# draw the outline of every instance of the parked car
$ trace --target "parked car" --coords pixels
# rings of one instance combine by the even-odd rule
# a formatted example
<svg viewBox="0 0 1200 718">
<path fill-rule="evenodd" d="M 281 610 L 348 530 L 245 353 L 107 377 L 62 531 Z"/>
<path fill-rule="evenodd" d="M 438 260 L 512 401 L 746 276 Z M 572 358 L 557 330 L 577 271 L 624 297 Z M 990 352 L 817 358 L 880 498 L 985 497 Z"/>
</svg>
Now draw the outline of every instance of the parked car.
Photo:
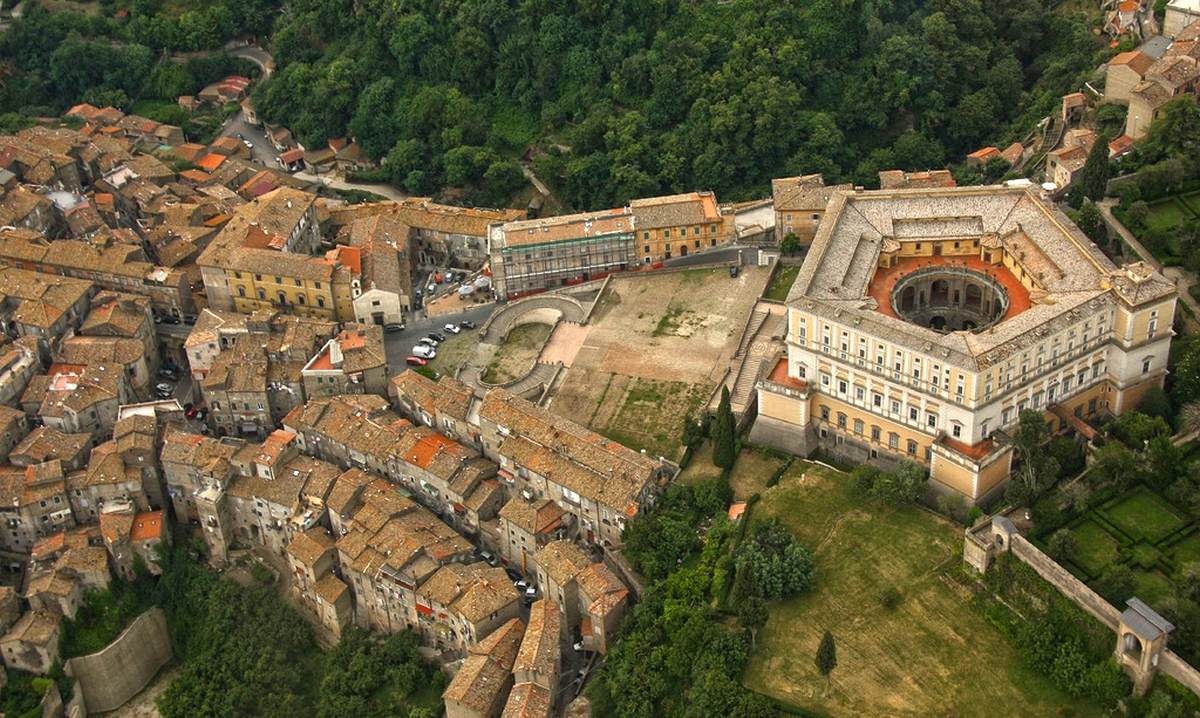
<svg viewBox="0 0 1200 718">
<path fill-rule="evenodd" d="M 415 356 L 408 356 L 406 359 L 406 364 L 410 366 L 425 366 L 429 363 L 427 360 L 421 357 L 413 355 Z"/>
<path fill-rule="evenodd" d="M 194 406 L 188 405 L 185 409 L 185 417 L 189 419 L 196 419 L 199 413 L 199 409 Z"/>
<path fill-rule="evenodd" d="M 537 595 L 537 590 L 536 586 L 529 585 L 525 588 L 524 595 L 527 600 L 532 600 L 536 599 Z"/>
<path fill-rule="evenodd" d="M 197 320 L 197 316 L 193 314 L 184 314 L 182 320 L 184 324 L 190 325 L 194 325 Z"/>
<path fill-rule="evenodd" d="M 198 409 L 195 417 L 194 418 L 196 421 L 203 422 L 206 420 L 208 413 L 206 409 L 202 408 Z"/>
<path fill-rule="evenodd" d="M 738 267 L 735 265 L 730 267 L 729 272 L 731 278 L 735 278 L 738 277 L 739 271 Z"/>
<path fill-rule="evenodd" d="M 510 567 L 506 567 L 505 571 L 509 578 L 515 582 L 513 583 L 523 580 L 523 576 L 516 570 Z"/>
<path fill-rule="evenodd" d="M 573 643 L 573 648 L 576 652 L 580 652 L 584 651 L 584 645 L 581 639 Z"/>
<path fill-rule="evenodd" d="M 452 323 L 448 323 L 444 325 L 444 330 L 452 334 L 457 335 L 462 331 L 458 325 Z"/>
<path fill-rule="evenodd" d="M 459 323 L 459 327 L 463 329 L 473 329 L 477 328 L 477 324 L 473 321 L 469 320 L 464 320 Z"/>
<path fill-rule="evenodd" d="M 170 398 L 174 393 L 174 385 L 164 382 L 165 383 L 160 383 L 155 386 L 155 392 L 158 397 L 163 399 Z"/>
<path fill-rule="evenodd" d="M 436 291 L 436 284 L 432 283 L 431 283 L 426 287 L 426 291 L 431 295 Z"/>
<path fill-rule="evenodd" d="M 252 150 L 254 146 L 252 142 L 248 140 L 243 140 L 243 143 L 247 148 Z"/>
<path fill-rule="evenodd" d="M 426 336 L 434 340 L 439 343 L 446 341 L 446 337 L 442 334 L 435 331 L 427 334 Z"/>
<path fill-rule="evenodd" d="M 412 347 L 412 355 L 428 360 L 432 359 L 436 357 L 436 350 L 428 345 L 419 344 Z"/>
<path fill-rule="evenodd" d="M 398 332 L 404 330 L 405 325 L 401 323 L 390 323 L 384 325 L 384 333 L 393 333 Z"/>
<path fill-rule="evenodd" d="M 523 579 L 518 580 L 514 581 L 514 586 L 517 590 L 523 594 L 529 585 L 527 581 Z"/>
<path fill-rule="evenodd" d="M 438 346 L 438 342 L 428 337 L 423 337 L 418 340 L 419 345 L 427 346 L 431 348 L 435 348 Z"/>
<path fill-rule="evenodd" d="M 161 366 L 158 371 L 158 376 L 165 379 L 174 380 L 178 379 L 178 372 L 172 367 L 166 366 Z"/>
</svg>

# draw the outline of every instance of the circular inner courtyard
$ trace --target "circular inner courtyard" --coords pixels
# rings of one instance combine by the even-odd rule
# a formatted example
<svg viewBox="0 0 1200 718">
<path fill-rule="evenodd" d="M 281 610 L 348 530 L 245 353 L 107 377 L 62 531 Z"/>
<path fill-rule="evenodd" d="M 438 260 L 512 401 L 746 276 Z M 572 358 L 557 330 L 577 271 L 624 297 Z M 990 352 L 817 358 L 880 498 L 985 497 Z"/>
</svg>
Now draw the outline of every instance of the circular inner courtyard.
<svg viewBox="0 0 1200 718">
<path fill-rule="evenodd" d="M 981 331 L 991 326 L 1004 317 L 1009 307 L 1008 292 L 998 280 L 984 273 L 970 268 L 941 265 L 921 268 L 899 279 L 891 291 L 891 306 L 896 315 L 909 322 L 941 332 L 966 331 Z"/>
</svg>

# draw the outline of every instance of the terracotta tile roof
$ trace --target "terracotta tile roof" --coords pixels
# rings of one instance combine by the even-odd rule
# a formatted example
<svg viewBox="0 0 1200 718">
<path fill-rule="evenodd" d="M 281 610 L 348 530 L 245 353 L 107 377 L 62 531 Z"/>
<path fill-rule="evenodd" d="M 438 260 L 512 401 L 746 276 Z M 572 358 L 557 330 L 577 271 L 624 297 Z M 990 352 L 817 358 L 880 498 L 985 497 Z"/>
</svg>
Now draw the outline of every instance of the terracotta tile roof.
<svg viewBox="0 0 1200 718">
<path fill-rule="evenodd" d="M 851 189 L 852 185 L 847 184 L 830 186 L 825 185 L 822 174 L 809 175 L 786 178 L 777 178 L 772 180 L 773 205 L 776 211 L 823 211 L 834 192 L 841 189 Z"/>
<path fill-rule="evenodd" d="M 544 598 L 531 605 L 528 625 L 513 666 L 513 672 L 536 673 L 548 680 L 554 686 L 556 669 L 560 655 L 560 642 L 562 633 L 560 609 L 552 599 Z"/>
<path fill-rule="evenodd" d="M 636 219 L 637 230 L 644 230 L 715 223 L 723 221 L 715 197 L 711 191 L 706 191 L 631 200 L 630 206 Z"/>
<path fill-rule="evenodd" d="M 287 548 L 288 555 L 302 565 L 311 570 L 322 557 L 335 548 L 335 542 L 322 527 L 316 526 L 306 531 L 295 535 Z"/>
<path fill-rule="evenodd" d="M 510 693 L 500 718 L 548 718 L 551 713 L 551 699 L 550 692 L 545 688 L 535 683 L 529 682 L 515 684 Z"/>
<path fill-rule="evenodd" d="M 511 682 L 511 670 L 516 651 L 524 630 L 524 623 L 514 618 L 499 628 L 478 644 L 470 649 L 470 653 L 441 696 L 446 702 L 464 707 L 482 715 L 498 704 Z"/>
<path fill-rule="evenodd" d="M 534 502 L 527 502 L 517 497 L 513 497 L 502 507 L 499 513 L 500 518 L 517 526 L 526 532 L 536 536 L 553 530 L 562 525 L 562 520 L 565 512 L 554 500 L 544 499 Z"/>
<path fill-rule="evenodd" d="M 591 561 L 581 548 L 571 541 L 566 539 L 561 539 L 548 543 L 537 552 L 534 557 L 537 564 L 553 582 L 560 586 L 567 586 L 591 565 Z"/>
<path fill-rule="evenodd" d="M 142 512 L 135 515 L 130 535 L 131 539 L 135 542 L 161 539 L 164 526 L 163 511 L 154 511 Z"/>
</svg>

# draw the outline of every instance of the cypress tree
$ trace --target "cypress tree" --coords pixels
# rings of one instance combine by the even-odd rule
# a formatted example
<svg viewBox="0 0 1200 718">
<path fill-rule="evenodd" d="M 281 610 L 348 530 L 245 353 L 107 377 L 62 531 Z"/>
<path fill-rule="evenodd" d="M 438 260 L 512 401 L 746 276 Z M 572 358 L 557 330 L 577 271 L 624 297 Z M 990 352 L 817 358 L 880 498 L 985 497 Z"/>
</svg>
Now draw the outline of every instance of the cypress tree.
<svg viewBox="0 0 1200 718">
<path fill-rule="evenodd" d="M 1080 173 L 1079 184 L 1079 190 L 1082 196 L 1093 201 L 1101 199 L 1105 194 L 1109 174 L 1108 139 L 1101 133 L 1096 139 L 1089 153 L 1085 164 Z"/>
<path fill-rule="evenodd" d="M 735 424 L 730 402 L 730 395 L 727 387 L 722 387 L 721 399 L 712 429 L 713 451 L 713 463 L 718 467 L 727 469 L 733 466 L 735 458 Z"/>
<path fill-rule="evenodd" d="M 827 630 L 824 634 L 816 655 L 816 665 L 821 674 L 828 679 L 830 674 L 837 664 L 836 649 L 834 639 L 830 631 Z"/>
</svg>

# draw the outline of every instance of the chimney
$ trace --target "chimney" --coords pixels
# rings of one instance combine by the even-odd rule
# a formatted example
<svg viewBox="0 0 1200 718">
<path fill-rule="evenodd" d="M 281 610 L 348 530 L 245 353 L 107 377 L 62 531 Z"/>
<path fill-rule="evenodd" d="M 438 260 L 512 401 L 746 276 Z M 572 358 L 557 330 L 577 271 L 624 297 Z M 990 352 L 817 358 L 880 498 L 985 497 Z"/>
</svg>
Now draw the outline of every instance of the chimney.
<svg viewBox="0 0 1200 718">
<path fill-rule="evenodd" d="M 329 345 L 330 359 L 333 366 L 340 366 L 343 361 L 343 354 L 339 343 L 335 340 L 331 340 Z"/>
</svg>

